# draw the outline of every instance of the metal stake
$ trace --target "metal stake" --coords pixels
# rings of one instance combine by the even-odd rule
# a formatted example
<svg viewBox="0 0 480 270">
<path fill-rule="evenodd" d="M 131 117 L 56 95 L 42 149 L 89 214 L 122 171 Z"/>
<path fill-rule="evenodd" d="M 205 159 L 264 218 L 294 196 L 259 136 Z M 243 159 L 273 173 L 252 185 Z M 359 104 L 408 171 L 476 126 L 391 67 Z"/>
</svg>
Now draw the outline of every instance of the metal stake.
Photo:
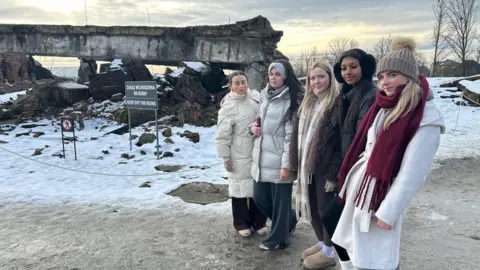
<svg viewBox="0 0 480 270">
<path fill-rule="evenodd" d="M 159 143 L 158 126 L 158 110 L 155 110 L 155 114 L 156 130 L 156 135 L 157 147 L 156 145 L 157 153 L 157 161 L 159 158 Z"/>
<path fill-rule="evenodd" d="M 130 150 L 131 152 L 132 150 L 132 141 L 131 126 L 131 118 L 130 109 L 127 109 L 128 114 L 128 118 L 129 134 Z"/>
</svg>

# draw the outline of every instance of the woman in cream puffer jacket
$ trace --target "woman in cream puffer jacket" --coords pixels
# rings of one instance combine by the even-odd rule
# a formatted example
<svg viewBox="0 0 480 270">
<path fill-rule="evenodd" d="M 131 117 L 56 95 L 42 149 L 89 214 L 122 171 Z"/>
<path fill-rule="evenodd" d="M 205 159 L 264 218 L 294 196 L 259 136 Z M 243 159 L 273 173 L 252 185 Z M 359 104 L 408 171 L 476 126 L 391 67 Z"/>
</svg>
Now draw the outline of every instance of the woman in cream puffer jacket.
<svg viewBox="0 0 480 270">
<path fill-rule="evenodd" d="M 218 114 L 217 132 L 215 139 L 218 155 L 223 159 L 228 178 L 229 186 L 229 194 L 232 200 L 232 209 L 234 226 L 241 236 L 248 237 L 251 233 L 251 229 L 256 230 L 258 234 L 263 235 L 267 233 L 266 224 L 266 217 L 257 207 L 253 199 L 253 185 L 254 181 L 250 171 L 252 163 L 252 153 L 254 140 L 248 133 L 248 126 L 254 121 L 258 111 L 258 107 L 260 99 L 260 93 L 255 90 L 249 90 L 246 75 L 240 71 L 235 71 L 228 77 L 230 92 L 224 98 L 221 103 L 221 108 Z"/>
</svg>

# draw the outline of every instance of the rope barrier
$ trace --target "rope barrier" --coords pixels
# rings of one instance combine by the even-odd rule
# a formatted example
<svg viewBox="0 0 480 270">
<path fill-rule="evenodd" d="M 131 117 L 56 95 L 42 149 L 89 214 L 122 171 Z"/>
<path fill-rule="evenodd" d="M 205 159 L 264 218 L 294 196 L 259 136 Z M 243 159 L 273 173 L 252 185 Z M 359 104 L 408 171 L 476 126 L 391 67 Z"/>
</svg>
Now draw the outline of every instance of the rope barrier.
<svg viewBox="0 0 480 270">
<path fill-rule="evenodd" d="M 173 172 L 166 173 L 166 172 L 161 173 L 141 174 L 116 174 L 96 172 L 92 172 L 64 167 L 37 160 L 27 156 L 22 155 L 10 150 L 0 146 L 0 149 L 17 156 L 45 165 L 65 170 L 93 175 L 109 176 L 122 177 L 143 177 L 158 176 L 168 174 L 169 176 L 173 174 L 181 173 L 198 170 L 199 169 L 195 168 Z M 210 167 L 211 167 L 223 164 L 223 162 L 219 162 L 221 163 L 210 164 L 212 165 L 206 165 Z"/>
</svg>

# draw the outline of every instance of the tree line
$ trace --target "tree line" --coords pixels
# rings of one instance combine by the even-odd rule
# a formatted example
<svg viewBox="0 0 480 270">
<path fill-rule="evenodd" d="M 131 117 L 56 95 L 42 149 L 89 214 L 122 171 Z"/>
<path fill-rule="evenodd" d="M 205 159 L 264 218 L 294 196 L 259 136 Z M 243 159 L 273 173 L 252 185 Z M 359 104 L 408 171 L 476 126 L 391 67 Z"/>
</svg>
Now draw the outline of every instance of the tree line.
<svg viewBox="0 0 480 270">
<path fill-rule="evenodd" d="M 430 76 L 436 76 L 438 72 L 440 64 L 449 57 L 453 57 L 460 63 L 462 74 L 465 77 L 467 69 L 467 64 L 466 60 L 473 60 L 480 63 L 480 27 L 478 18 L 479 4 L 477 0 L 437 0 L 432 9 L 435 19 L 430 38 L 429 39 L 433 48 L 433 57 L 429 62 L 423 53 L 417 51 L 415 55 L 419 66 L 426 66 L 431 63 Z M 359 43 L 354 38 L 348 37 L 338 37 L 329 41 L 327 49 L 323 51 L 319 50 L 316 46 L 302 50 L 299 56 L 290 58 L 298 77 L 306 76 L 307 68 L 318 60 L 325 60 L 333 64 L 337 62 L 342 53 L 352 48 L 359 47 Z M 380 37 L 373 47 L 365 50 L 373 55 L 378 61 L 389 52 L 393 37 L 392 35 Z"/>
</svg>

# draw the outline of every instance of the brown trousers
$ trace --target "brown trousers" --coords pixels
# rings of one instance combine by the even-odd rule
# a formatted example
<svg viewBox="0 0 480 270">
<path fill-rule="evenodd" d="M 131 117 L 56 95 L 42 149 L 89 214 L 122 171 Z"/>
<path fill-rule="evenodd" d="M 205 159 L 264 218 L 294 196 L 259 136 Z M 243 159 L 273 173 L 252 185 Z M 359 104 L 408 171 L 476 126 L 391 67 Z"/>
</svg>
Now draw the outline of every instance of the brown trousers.
<svg viewBox="0 0 480 270">
<path fill-rule="evenodd" d="M 312 220 L 311 224 L 317 237 L 318 241 L 323 241 L 325 245 L 330 247 L 334 245 L 333 244 L 329 235 L 323 225 L 322 218 L 324 211 L 329 202 L 334 198 L 334 192 L 326 193 L 324 189 L 325 187 L 325 181 L 315 181 L 315 177 L 313 177 L 312 182 L 309 186 L 309 194 L 310 208 Z"/>
<path fill-rule="evenodd" d="M 267 217 L 263 214 L 257 206 L 252 198 L 238 198 L 232 197 L 231 200 L 232 204 L 233 222 L 234 227 L 237 231 L 254 228 L 254 230 L 258 230 L 266 226 Z"/>
</svg>

